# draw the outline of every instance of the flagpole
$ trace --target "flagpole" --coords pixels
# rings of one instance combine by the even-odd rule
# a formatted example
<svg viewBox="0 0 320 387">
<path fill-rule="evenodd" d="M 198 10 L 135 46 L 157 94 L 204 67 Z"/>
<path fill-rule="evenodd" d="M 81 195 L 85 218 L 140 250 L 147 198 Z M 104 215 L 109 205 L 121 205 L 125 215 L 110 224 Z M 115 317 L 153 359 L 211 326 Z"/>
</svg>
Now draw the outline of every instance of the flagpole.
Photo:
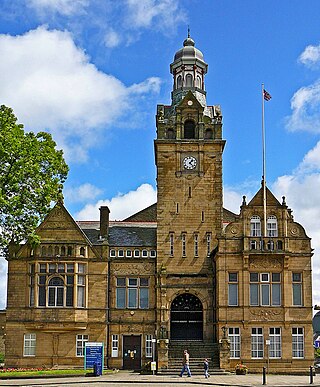
<svg viewBox="0 0 320 387">
<path fill-rule="evenodd" d="M 267 227 L 266 221 L 267 223 L 266 210 L 266 156 L 266 152 L 265 147 L 266 149 L 265 138 L 265 127 L 264 120 L 265 122 L 264 115 L 264 99 L 265 101 L 264 94 L 264 85 L 262 82 L 261 98 L 262 96 L 262 158 L 263 158 L 262 162 L 263 166 L 262 177 L 263 197 L 263 216 L 264 230 L 263 237 L 267 236 Z"/>
</svg>

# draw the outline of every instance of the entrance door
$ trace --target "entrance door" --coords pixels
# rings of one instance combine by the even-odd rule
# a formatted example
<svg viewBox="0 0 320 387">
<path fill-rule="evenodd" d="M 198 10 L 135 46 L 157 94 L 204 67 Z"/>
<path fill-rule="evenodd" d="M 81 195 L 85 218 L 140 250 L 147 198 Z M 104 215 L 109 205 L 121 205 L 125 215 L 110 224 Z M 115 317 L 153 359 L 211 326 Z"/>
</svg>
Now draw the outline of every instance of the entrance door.
<svg viewBox="0 0 320 387">
<path fill-rule="evenodd" d="M 123 336 L 123 369 L 132 370 L 139 370 L 141 367 L 141 336 L 135 336 L 131 335 L 133 336 Z"/>
<path fill-rule="evenodd" d="M 171 305 L 171 340 L 203 340 L 203 309 L 202 304 L 199 298 L 189 293 L 184 294 L 180 295 L 174 299 Z"/>
</svg>

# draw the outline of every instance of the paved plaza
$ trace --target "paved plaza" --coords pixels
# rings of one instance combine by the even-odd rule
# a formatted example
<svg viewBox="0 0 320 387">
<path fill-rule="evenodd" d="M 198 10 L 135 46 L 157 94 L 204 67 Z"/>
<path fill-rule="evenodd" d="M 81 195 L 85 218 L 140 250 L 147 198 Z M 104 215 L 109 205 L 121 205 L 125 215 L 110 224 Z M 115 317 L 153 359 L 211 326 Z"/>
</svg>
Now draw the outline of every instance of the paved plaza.
<svg viewBox="0 0 320 387">
<path fill-rule="evenodd" d="M 164 376 L 160 375 L 142 375 L 131 372 L 119 371 L 121 372 L 97 377 L 77 377 L 55 378 L 0 380 L 0 386 L 22 386 L 20 387 L 41 386 L 55 387 L 64 386 L 75 386 L 79 387 L 90 386 L 108 386 L 135 387 L 141 386 L 143 387 L 154 386 L 177 387 L 214 386 L 224 386 L 228 387 L 243 386 L 262 386 L 262 375 L 254 374 L 243 375 L 239 376 L 235 375 L 214 375 L 207 379 L 200 375 L 195 375 L 190 378 L 171 375 Z M 275 375 L 267 375 L 267 386 L 311 386 L 309 376 Z M 320 375 L 316 375 L 313 380 L 313 386 L 320 386 Z"/>
</svg>

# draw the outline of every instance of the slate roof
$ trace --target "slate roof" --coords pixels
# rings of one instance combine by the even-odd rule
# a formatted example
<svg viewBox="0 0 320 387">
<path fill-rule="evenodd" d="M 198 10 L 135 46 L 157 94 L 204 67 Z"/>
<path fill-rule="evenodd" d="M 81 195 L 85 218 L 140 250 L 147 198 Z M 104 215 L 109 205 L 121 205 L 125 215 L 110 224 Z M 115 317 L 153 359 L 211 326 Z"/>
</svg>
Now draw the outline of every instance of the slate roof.
<svg viewBox="0 0 320 387">
<path fill-rule="evenodd" d="M 156 213 L 157 207 L 157 203 L 156 203 L 121 221 L 110 221 L 109 226 L 109 247 L 156 247 L 157 240 L 156 236 L 157 232 Z M 100 238 L 100 225 L 99 221 L 78 221 L 77 223 L 81 229 L 93 245 L 103 244 L 104 240 Z M 235 221 L 239 216 L 228 210 L 223 209 L 223 218 L 224 222 L 229 223 Z"/>
<path fill-rule="evenodd" d="M 118 221 L 116 222 L 110 222 L 109 227 L 109 243 L 110 247 L 156 247 L 156 223 L 152 222 L 134 222 Z M 103 243 L 103 239 L 100 239 L 99 221 L 79 221 L 78 224 L 92 244 L 98 245 Z"/>
</svg>

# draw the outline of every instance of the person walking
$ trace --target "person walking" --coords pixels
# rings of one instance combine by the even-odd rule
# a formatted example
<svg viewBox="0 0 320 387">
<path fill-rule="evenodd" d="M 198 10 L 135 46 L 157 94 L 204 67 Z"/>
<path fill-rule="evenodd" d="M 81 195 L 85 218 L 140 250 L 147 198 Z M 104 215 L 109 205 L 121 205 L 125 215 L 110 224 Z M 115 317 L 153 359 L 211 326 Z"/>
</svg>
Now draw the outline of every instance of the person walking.
<svg viewBox="0 0 320 387">
<path fill-rule="evenodd" d="M 207 358 L 205 359 L 204 360 L 204 364 L 203 362 L 204 370 L 204 374 L 205 378 L 208 378 L 210 376 L 209 373 L 209 362 Z"/>
<path fill-rule="evenodd" d="M 188 377 L 190 377 L 192 376 L 191 373 L 189 366 L 190 357 L 188 351 L 186 350 L 184 350 L 183 359 L 183 366 L 180 375 L 181 378 L 186 370 L 187 372 Z"/>
</svg>

